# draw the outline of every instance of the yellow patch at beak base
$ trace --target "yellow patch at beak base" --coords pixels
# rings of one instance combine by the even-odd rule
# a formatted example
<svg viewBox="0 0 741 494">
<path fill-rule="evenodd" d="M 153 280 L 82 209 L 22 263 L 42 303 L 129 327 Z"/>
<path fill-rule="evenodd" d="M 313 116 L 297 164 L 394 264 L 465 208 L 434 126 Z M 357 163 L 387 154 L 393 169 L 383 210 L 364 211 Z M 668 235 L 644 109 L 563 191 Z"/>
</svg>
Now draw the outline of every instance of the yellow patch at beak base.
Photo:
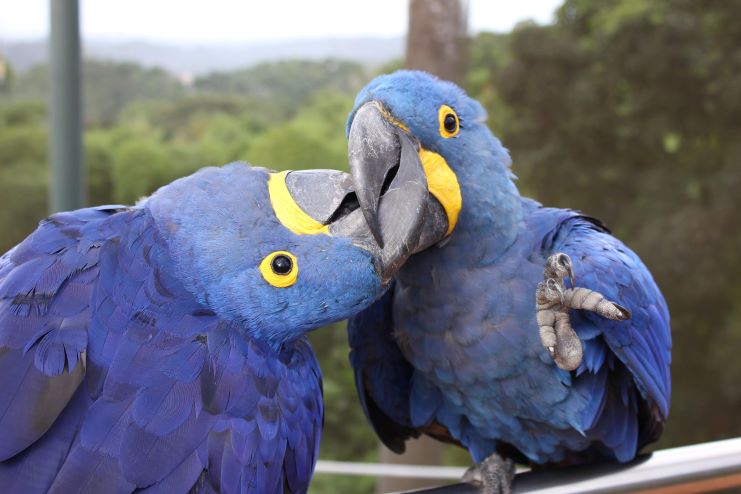
<svg viewBox="0 0 741 494">
<path fill-rule="evenodd" d="M 419 155 L 427 178 L 429 191 L 441 204 L 445 211 L 448 219 L 448 229 L 446 235 L 450 235 L 453 231 L 456 225 L 462 205 L 462 199 L 461 192 L 457 177 L 444 158 L 437 153 L 420 148 Z"/>
<path fill-rule="evenodd" d="M 286 183 L 286 178 L 288 171 L 271 173 L 268 182 L 268 190 L 270 201 L 276 216 L 282 225 L 292 232 L 299 235 L 306 234 L 312 235 L 321 233 L 329 235 L 328 227 L 315 220 L 303 211 L 294 200 L 287 188 Z"/>
<path fill-rule="evenodd" d="M 421 147 L 418 154 L 422 163 L 427 180 L 429 192 L 440 202 L 446 213 L 448 221 L 448 227 L 446 237 L 452 233 L 457 223 L 462 205 L 462 197 L 459 183 L 456 175 L 441 155 Z M 408 133 L 410 132 L 409 127 L 397 119 L 380 103 L 373 102 L 387 121 Z M 444 129 L 444 118 L 447 113 L 453 114 L 456 120 L 456 131 L 443 137 L 453 137 L 459 132 L 459 120 L 453 109 L 446 105 L 440 107 L 441 129 Z"/>
</svg>

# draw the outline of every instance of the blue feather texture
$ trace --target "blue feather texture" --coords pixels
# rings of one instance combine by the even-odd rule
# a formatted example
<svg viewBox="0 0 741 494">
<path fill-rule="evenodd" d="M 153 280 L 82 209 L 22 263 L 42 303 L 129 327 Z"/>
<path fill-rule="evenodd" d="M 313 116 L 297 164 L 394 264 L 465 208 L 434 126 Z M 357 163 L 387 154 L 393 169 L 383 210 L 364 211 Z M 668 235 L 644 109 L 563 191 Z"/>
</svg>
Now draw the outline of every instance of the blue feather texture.
<svg viewBox="0 0 741 494">
<path fill-rule="evenodd" d="M 602 459 L 631 460 L 642 446 L 657 439 L 669 412 L 671 343 L 668 308 L 648 270 L 638 257 L 596 220 L 573 210 L 548 208 L 520 196 L 512 180 L 508 153 L 485 125 L 483 108 L 456 86 L 421 72 L 402 71 L 374 79 L 356 98 L 356 107 L 375 99 L 426 148 L 441 154 L 460 182 L 462 206 L 457 226 L 445 243 L 412 256 L 398 273 L 392 294 L 349 321 L 351 360 L 363 409 L 384 442 L 399 452 L 406 438 L 422 433 L 466 447 L 477 463 L 496 451 L 513 454 L 516 459 L 538 464 L 573 463 Z M 573 261 L 576 285 L 598 291 L 629 310 L 633 316 L 627 321 L 610 321 L 588 311 L 570 310 L 571 322 L 584 347 L 584 360 L 575 372 L 561 370 L 541 344 L 535 317 L 535 294 L 547 258 L 555 252 L 567 253 Z M 453 108 L 461 119 L 461 132 L 453 138 L 443 138 L 438 131 L 438 109 L 442 103 Z"/>
<path fill-rule="evenodd" d="M 369 304 L 381 289 L 378 277 L 366 279 L 371 258 L 342 238 L 301 238 L 280 226 L 268 205 L 266 171 L 239 164 L 207 169 L 164 188 L 135 207 L 93 208 L 53 215 L 22 243 L 0 258 L 0 483 L 5 493 L 144 492 L 306 493 L 317 457 L 323 420 L 321 373 L 305 334 L 306 330 L 345 317 L 355 302 Z M 296 289 L 282 292 L 257 278 L 256 258 L 288 246 L 298 255 L 307 276 Z M 264 302 L 242 301 L 231 305 L 218 282 L 233 277 L 236 271 L 249 286 L 230 288 L 235 296 L 280 300 L 292 308 L 272 307 L 272 313 L 261 318 Z M 331 261 L 329 252 L 357 261 L 336 269 L 337 288 L 312 285 L 312 273 Z M 189 205 L 176 208 L 167 206 L 189 198 Z M 324 306 L 322 318 L 315 317 L 316 306 Z M 207 198 L 204 190 L 222 192 Z M 206 231 L 202 218 L 212 221 Z M 358 286 L 354 292 L 341 282 Z"/>
</svg>

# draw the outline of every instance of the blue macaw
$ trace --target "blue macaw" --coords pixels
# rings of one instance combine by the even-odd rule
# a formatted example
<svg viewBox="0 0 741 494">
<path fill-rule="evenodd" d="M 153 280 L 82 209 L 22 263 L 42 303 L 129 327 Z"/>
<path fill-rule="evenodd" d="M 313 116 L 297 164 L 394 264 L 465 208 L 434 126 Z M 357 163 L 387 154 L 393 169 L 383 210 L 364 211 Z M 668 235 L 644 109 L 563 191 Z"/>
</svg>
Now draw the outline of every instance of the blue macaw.
<svg viewBox="0 0 741 494">
<path fill-rule="evenodd" d="M 417 219 L 384 215 L 383 226 L 395 240 L 381 249 L 374 243 L 356 203 L 350 175 L 328 171 L 275 173 L 238 163 L 219 168 L 207 168 L 166 186 L 133 207 L 105 206 L 55 214 L 42 222 L 34 233 L 0 258 L 0 485 L 3 493 L 211 492 L 306 493 L 317 457 L 323 418 L 321 372 L 304 333 L 328 323 L 346 318 L 375 301 L 408 251 L 405 246 L 422 228 Z M 400 208 L 392 199 L 388 211 Z M 409 193 L 401 201 L 410 205 Z"/>
<path fill-rule="evenodd" d="M 520 195 L 513 181 L 508 153 L 485 125 L 485 109 L 455 85 L 419 71 L 401 71 L 374 79 L 358 95 L 348 121 L 349 157 L 359 203 L 380 242 L 385 240 L 377 220 L 378 200 L 392 189 L 386 182 L 411 164 L 411 160 L 402 161 L 386 141 L 412 142 L 420 158 L 413 165 L 424 169 L 430 195 L 422 214 L 426 225 L 411 257 L 399 271 L 391 289 L 375 304 L 349 321 L 350 358 L 361 403 L 377 434 L 390 449 L 401 453 L 406 439 L 423 433 L 467 448 L 479 468 L 471 473 L 484 476 L 487 492 L 507 492 L 514 472 L 513 460 L 536 464 L 569 464 L 606 459 L 630 461 L 644 445 L 658 439 L 669 411 L 671 343 L 668 307 L 647 268 L 633 252 L 611 234 L 600 221 L 573 210 L 549 208 Z"/>
</svg>

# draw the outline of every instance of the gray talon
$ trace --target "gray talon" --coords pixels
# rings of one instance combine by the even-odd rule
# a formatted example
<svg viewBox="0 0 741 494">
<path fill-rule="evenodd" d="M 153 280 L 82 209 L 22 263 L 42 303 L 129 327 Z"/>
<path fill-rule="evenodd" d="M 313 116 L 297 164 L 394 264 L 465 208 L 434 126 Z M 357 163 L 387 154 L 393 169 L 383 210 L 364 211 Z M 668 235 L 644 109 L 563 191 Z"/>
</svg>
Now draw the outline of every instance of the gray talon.
<svg viewBox="0 0 741 494">
<path fill-rule="evenodd" d="M 470 468 L 465 472 L 462 478 L 463 482 L 473 484 L 479 486 L 482 494 L 512 494 L 512 486 L 515 476 L 515 465 L 513 461 L 502 457 L 498 454 L 494 453 L 477 465 Z"/>
<path fill-rule="evenodd" d="M 629 310 L 607 299 L 600 293 L 586 288 L 575 287 L 572 262 L 569 256 L 563 253 L 555 253 L 546 260 L 544 271 L 544 281 L 538 284 L 536 291 L 536 316 L 541 342 L 560 368 L 571 371 L 577 369 L 583 359 L 583 350 L 581 341 L 571 325 L 568 313 L 568 309 L 589 310 L 603 317 L 614 320 L 626 320 L 632 317 Z M 571 282 L 571 288 L 566 288 L 563 280 L 568 276 Z"/>
<path fill-rule="evenodd" d="M 547 259 L 544 271 L 544 279 L 549 279 L 550 278 L 558 280 L 562 284 L 562 280 L 567 276 L 570 278 L 572 288 L 574 285 L 574 278 L 572 261 L 568 255 L 564 253 L 557 253 L 552 255 Z"/>
<path fill-rule="evenodd" d="M 626 308 L 623 307 L 616 303 L 612 302 L 613 305 L 619 314 L 619 317 L 614 318 L 617 320 L 625 320 L 630 319 L 632 315 L 630 311 Z"/>
</svg>

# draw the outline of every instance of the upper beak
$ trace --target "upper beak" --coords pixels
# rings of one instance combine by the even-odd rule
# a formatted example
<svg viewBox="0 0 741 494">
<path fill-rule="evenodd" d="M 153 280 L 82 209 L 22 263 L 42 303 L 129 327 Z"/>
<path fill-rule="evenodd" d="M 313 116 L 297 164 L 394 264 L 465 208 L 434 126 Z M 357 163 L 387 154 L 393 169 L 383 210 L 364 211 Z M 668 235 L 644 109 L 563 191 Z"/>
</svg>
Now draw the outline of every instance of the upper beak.
<svg viewBox="0 0 741 494">
<path fill-rule="evenodd" d="M 399 226 L 405 221 L 414 222 L 415 227 L 421 222 L 422 228 L 413 243 L 405 243 L 405 256 L 410 255 L 438 242 L 445 237 L 448 225 L 446 213 L 441 205 L 429 192 L 425 170 L 420 158 L 418 144 L 400 125 L 391 122 L 389 116 L 379 101 L 369 101 L 362 105 L 353 116 L 348 139 L 348 152 L 350 169 L 355 183 L 357 198 L 363 214 L 375 239 L 382 246 L 391 241 L 398 241 L 398 234 L 393 229 L 385 228 L 382 222 L 387 221 Z M 385 200 L 388 204 L 386 212 L 382 204 Z M 406 215 L 418 216 L 404 220 Z M 390 218 L 383 219 L 383 214 L 389 214 Z"/>
<path fill-rule="evenodd" d="M 416 245 L 422 230 L 427 187 L 423 172 L 411 177 L 399 173 L 394 179 L 389 190 L 377 204 L 375 220 L 386 241 L 382 247 L 374 240 L 374 236 L 360 209 L 352 177 L 348 174 L 331 170 L 312 170 L 308 171 L 294 171 L 287 174 L 285 181 L 287 190 L 300 209 L 313 220 L 325 226 L 329 235 L 351 239 L 352 243 L 372 253 L 376 270 L 384 283 L 388 283 Z M 413 149 L 399 153 L 403 156 L 410 152 L 416 156 Z"/>
<path fill-rule="evenodd" d="M 384 115 L 380 103 L 372 101 L 360 107 L 355 114 L 349 134 L 348 154 L 350 169 L 354 176 L 360 207 L 373 235 L 380 246 L 384 245 L 385 239 L 379 223 L 379 207 L 381 196 L 392 191 L 391 186 L 392 182 L 398 186 L 407 186 L 407 182 L 411 182 L 415 195 L 409 199 L 419 201 L 422 188 L 427 194 L 426 179 L 423 168 L 416 149 L 410 138 L 404 131 L 387 120 Z"/>
</svg>

